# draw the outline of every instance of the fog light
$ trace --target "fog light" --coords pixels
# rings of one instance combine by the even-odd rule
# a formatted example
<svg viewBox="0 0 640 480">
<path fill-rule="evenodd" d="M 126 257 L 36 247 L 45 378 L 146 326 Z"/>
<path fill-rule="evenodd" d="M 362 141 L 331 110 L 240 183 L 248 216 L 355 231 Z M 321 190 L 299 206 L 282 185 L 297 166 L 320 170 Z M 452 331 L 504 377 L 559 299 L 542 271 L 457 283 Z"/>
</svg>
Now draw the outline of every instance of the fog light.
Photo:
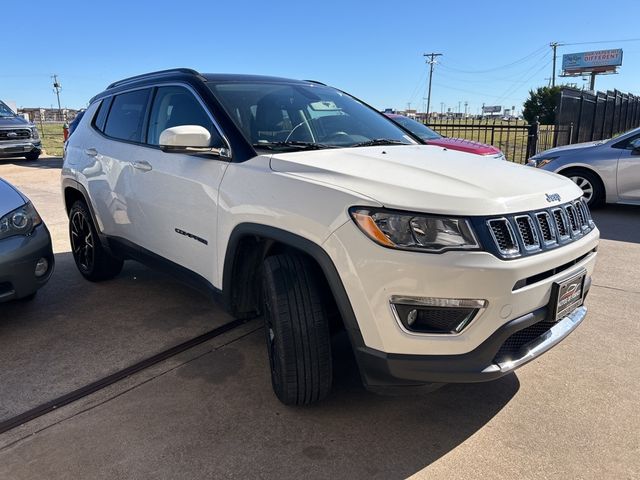
<svg viewBox="0 0 640 480">
<path fill-rule="evenodd" d="M 35 276 L 37 277 L 41 277 L 47 273 L 49 267 L 49 263 L 46 258 L 40 258 L 36 264 L 35 271 Z"/>
<path fill-rule="evenodd" d="M 416 333 L 437 334 L 457 334 L 466 328 L 477 315 L 481 309 L 486 308 L 487 300 L 461 299 L 448 299 L 421 297 L 408 297 L 392 296 L 391 301 L 392 309 L 397 319 L 405 330 Z"/>
</svg>

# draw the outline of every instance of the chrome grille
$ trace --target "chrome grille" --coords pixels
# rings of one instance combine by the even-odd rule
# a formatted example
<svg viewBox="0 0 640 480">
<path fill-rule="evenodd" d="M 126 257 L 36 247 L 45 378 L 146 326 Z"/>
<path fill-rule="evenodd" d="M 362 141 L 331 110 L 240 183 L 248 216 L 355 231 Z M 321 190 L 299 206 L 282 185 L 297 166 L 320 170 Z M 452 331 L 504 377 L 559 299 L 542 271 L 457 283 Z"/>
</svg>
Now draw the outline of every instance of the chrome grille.
<svg viewBox="0 0 640 480">
<path fill-rule="evenodd" d="M 31 129 L 21 128 L 19 129 L 0 129 L 0 141 L 10 141 L 23 140 L 31 138 Z"/>
<path fill-rule="evenodd" d="M 546 212 L 540 212 L 536 214 L 536 218 L 542 234 L 542 240 L 547 244 L 551 244 L 557 241 L 556 235 L 556 231 L 553 227 L 550 215 Z"/>
<path fill-rule="evenodd" d="M 569 232 L 567 222 L 565 218 L 565 214 L 561 208 L 557 208 L 552 211 L 556 228 L 558 232 L 560 239 L 569 238 Z"/>
<path fill-rule="evenodd" d="M 513 230 L 509 222 L 506 218 L 501 218 L 499 219 L 493 219 L 488 221 L 488 225 L 490 229 L 493 238 L 500 252 L 504 256 L 511 256 L 519 254 L 519 246 L 515 238 Z"/>
<path fill-rule="evenodd" d="M 540 247 L 540 243 L 538 237 L 538 235 L 531 219 L 528 215 L 523 215 L 515 217 L 516 224 L 525 249 L 530 250 L 535 249 Z"/>
<path fill-rule="evenodd" d="M 506 258 L 510 258 L 533 254 L 569 243 L 580 238 L 595 227 L 591 218 L 586 202 L 581 199 L 552 208 L 486 220 L 486 224 L 500 256 Z"/>
<path fill-rule="evenodd" d="M 565 206 L 566 213 L 569 220 L 569 224 L 572 232 L 579 232 L 581 228 L 579 222 L 574 205 L 570 204 Z"/>
</svg>

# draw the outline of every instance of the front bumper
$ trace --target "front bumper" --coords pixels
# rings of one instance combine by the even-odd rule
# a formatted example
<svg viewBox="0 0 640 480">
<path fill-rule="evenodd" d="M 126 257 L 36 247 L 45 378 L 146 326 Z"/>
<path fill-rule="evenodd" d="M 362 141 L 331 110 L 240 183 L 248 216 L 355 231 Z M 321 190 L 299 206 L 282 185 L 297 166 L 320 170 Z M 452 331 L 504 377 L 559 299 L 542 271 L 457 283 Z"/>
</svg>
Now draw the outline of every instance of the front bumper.
<svg viewBox="0 0 640 480">
<path fill-rule="evenodd" d="M 498 330 L 473 351 L 460 355 L 414 355 L 388 354 L 362 346 L 355 350 L 365 385 L 371 390 L 385 390 L 390 387 L 413 387 L 427 384 L 480 382 L 494 380 L 507 374 L 541 355 L 559 343 L 571 333 L 585 318 L 587 311 L 586 307 L 581 306 L 536 337 L 525 343 L 509 358 L 496 358 L 507 338 L 541 322 L 548 322 L 549 312 L 545 306 L 529 314 L 511 321 Z"/>
<path fill-rule="evenodd" d="M 54 269 L 54 260 L 50 235 L 45 225 L 41 224 L 35 228 L 32 234 L 28 236 L 15 236 L 0 240 L 0 302 L 26 297 L 45 285 L 51 276 Z M 45 258 L 49 263 L 48 271 L 42 277 L 36 277 L 34 271 L 39 258 Z"/>
<path fill-rule="evenodd" d="M 24 141 L 8 142 L 0 142 L 0 158 L 5 157 L 10 157 L 21 156 L 30 153 L 41 152 L 41 140 L 22 140 Z"/>
</svg>

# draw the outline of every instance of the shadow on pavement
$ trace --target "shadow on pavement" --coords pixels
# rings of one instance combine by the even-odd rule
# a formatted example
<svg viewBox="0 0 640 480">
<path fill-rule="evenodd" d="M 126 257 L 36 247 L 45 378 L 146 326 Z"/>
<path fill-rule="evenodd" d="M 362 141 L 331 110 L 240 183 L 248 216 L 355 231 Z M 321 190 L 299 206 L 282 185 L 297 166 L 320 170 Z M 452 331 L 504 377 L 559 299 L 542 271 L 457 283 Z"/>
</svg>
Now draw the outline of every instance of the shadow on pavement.
<svg viewBox="0 0 640 480">
<path fill-rule="evenodd" d="M 271 389 L 264 334 L 261 328 L 236 341 L 193 360 L 106 402 L 84 414 L 78 415 L 47 429 L 12 449 L 1 452 L 0 473 L 9 478 L 84 478 L 98 472 L 106 473 L 111 478 L 149 478 L 160 474 L 164 478 L 263 478 L 292 479 L 332 478 L 369 479 L 406 478 L 439 459 L 480 430 L 509 403 L 519 389 L 518 377 L 510 375 L 491 383 L 446 386 L 435 392 L 411 396 L 385 397 L 368 393 L 360 386 L 356 368 L 346 345 L 337 345 L 335 385 L 330 397 L 319 404 L 307 407 L 286 407 L 277 400 Z M 28 463 L 17 460 L 27 457 L 34 459 Z"/>
<path fill-rule="evenodd" d="M 126 262 L 122 273 L 113 280 L 97 283 L 88 282 L 77 271 L 72 255 L 68 252 L 55 254 L 56 268 L 51 279 L 38 293 L 33 301 L 17 301 L 0 304 L 0 418 L 0 422 L 130 365 L 138 361 L 210 330 L 232 319 L 201 294 L 160 273 L 152 271 L 135 262 Z"/>
<path fill-rule="evenodd" d="M 14 158 L 0 158 L 0 165 L 12 164 L 16 166 L 25 167 L 37 168 L 44 169 L 61 169 L 63 162 L 62 157 L 42 157 L 35 161 L 27 161 L 26 159 Z"/>
<path fill-rule="evenodd" d="M 612 240 L 625 242 L 640 243 L 640 206 L 614 205 L 608 205 L 602 208 L 592 211 L 592 216 L 600 232 L 602 239 Z"/>
</svg>

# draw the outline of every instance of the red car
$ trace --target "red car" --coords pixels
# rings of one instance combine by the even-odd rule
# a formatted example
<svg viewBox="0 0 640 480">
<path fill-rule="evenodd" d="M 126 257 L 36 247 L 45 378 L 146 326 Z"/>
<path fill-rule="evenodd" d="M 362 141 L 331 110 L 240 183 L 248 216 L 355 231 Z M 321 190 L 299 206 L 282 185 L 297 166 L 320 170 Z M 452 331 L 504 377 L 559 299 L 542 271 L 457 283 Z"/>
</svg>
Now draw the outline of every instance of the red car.
<svg viewBox="0 0 640 480">
<path fill-rule="evenodd" d="M 493 146 L 465 139 L 443 137 L 423 124 L 417 121 L 405 116 L 397 114 L 384 114 L 417 136 L 427 144 L 443 147 L 448 149 L 460 151 L 493 158 L 505 160 L 505 156 L 501 150 Z"/>
</svg>

